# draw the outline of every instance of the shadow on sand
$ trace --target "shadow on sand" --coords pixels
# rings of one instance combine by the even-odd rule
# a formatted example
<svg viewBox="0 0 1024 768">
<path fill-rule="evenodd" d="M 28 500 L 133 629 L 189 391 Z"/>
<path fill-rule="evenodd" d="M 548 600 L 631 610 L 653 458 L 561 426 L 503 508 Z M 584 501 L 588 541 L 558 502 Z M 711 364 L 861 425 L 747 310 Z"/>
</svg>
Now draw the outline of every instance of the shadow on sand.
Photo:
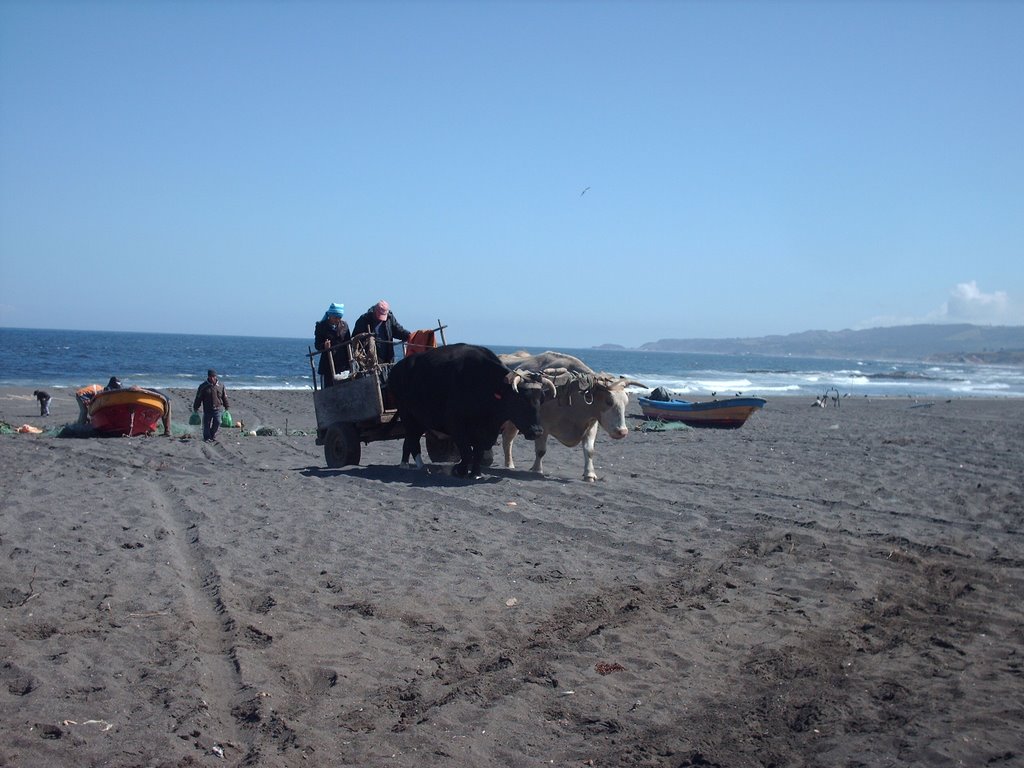
<svg viewBox="0 0 1024 768">
<path fill-rule="evenodd" d="M 312 466 L 297 468 L 300 473 L 307 477 L 329 478 L 334 477 L 354 477 L 386 483 L 399 483 L 414 487 L 458 487 L 476 484 L 491 484 L 498 483 L 505 479 L 516 479 L 530 481 L 569 482 L 561 478 L 551 478 L 531 471 L 493 467 L 483 469 L 484 477 L 476 480 L 453 476 L 451 472 L 453 464 L 427 464 L 424 471 L 398 465 L 381 465 L 353 466 L 335 469 Z"/>
</svg>

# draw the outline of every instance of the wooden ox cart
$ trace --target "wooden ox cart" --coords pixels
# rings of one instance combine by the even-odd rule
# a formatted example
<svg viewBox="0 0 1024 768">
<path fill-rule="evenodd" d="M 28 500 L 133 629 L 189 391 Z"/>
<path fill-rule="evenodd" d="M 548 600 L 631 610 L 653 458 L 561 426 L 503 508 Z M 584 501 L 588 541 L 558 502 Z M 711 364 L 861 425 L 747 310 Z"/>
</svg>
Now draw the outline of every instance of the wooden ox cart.
<svg viewBox="0 0 1024 768">
<path fill-rule="evenodd" d="M 310 349 L 308 355 L 313 374 L 314 390 L 313 396 L 317 425 L 316 445 L 323 445 L 327 467 L 336 468 L 359 464 L 362 444 L 383 440 L 403 439 L 405 435 L 403 425 L 397 418 L 397 411 L 387 391 L 386 382 L 392 364 L 383 363 L 378 360 L 376 339 L 371 333 L 363 333 L 351 338 L 348 344 L 350 364 L 348 371 L 335 372 L 331 354 L 327 358 L 327 367 L 334 385 L 326 387 L 319 386 L 314 359 L 323 352 Z M 449 438 L 427 432 L 426 449 L 432 461 L 441 462 L 457 459 L 458 452 Z M 436 346 L 435 334 L 439 334 L 443 345 L 445 326 L 439 322 L 435 329 L 415 332 L 405 346 L 405 355 L 414 354 Z"/>
</svg>

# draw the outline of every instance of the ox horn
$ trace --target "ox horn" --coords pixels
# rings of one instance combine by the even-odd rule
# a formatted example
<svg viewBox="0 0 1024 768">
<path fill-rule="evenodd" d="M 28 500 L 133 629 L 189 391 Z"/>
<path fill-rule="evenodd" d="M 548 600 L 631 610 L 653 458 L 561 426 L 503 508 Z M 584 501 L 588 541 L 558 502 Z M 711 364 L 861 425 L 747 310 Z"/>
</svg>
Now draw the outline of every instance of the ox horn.
<svg viewBox="0 0 1024 768">
<path fill-rule="evenodd" d="M 646 384 L 620 376 L 613 376 L 605 372 L 602 372 L 596 375 L 597 382 L 609 388 L 624 388 L 629 386 L 633 386 L 647 389 L 651 389 Z"/>
<path fill-rule="evenodd" d="M 540 378 L 542 386 L 549 387 L 552 396 L 557 396 L 557 388 L 554 382 L 550 377 L 541 374 Z"/>
<path fill-rule="evenodd" d="M 557 394 L 557 389 L 554 383 L 549 377 L 537 372 L 528 371 L 521 369 L 516 369 L 509 374 L 507 378 L 513 390 L 518 393 L 518 386 L 520 382 L 525 380 L 532 382 L 538 380 L 543 388 L 550 388 L 552 396 Z"/>
</svg>

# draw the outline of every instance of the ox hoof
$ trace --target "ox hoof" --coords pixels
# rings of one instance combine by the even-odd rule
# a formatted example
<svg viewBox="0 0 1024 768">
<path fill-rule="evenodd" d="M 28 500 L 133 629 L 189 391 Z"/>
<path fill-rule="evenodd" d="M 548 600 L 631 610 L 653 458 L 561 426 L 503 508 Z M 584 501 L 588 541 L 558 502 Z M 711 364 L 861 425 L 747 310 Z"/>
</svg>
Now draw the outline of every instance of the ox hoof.
<svg viewBox="0 0 1024 768">
<path fill-rule="evenodd" d="M 584 476 L 584 481 L 592 483 L 597 481 L 597 477 L 595 476 Z"/>
</svg>

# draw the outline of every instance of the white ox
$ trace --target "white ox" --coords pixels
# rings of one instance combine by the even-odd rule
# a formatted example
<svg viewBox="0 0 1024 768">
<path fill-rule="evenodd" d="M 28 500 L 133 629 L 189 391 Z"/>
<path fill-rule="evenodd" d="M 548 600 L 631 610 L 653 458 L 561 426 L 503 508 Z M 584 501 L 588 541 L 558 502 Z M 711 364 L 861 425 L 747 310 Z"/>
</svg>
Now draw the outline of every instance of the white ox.
<svg viewBox="0 0 1024 768">
<path fill-rule="evenodd" d="M 594 448 L 599 424 L 614 440 L 623 438 L 629 433 L 624 416 L 629 396 L 625 390 L 628 385 L 644 386 L 621 377 L 613 377 L 605 373 L 596 373 L 578 358 L 562 353 L 549 351 L 533 356 L 523 352 L 498 356 L 510 368 L 544 373 L 556 383 L 557 397 L 542 404 L 540 411 L 540 422 L 544 430 L 543 434 L 534 440 L 535 458 L 531 471 L 543 473 L 542 461 L 547 449 L 547 439 L 550 434 L 569 448 L 583 442 L 584 462 L 584 480 L 592 482 L 598 479 L 594 467 Z M 502 442 L 506 468 L 514 468 L 511 446 L 519 430 L 507 421 L 502 428 Z"/>
</svg>

